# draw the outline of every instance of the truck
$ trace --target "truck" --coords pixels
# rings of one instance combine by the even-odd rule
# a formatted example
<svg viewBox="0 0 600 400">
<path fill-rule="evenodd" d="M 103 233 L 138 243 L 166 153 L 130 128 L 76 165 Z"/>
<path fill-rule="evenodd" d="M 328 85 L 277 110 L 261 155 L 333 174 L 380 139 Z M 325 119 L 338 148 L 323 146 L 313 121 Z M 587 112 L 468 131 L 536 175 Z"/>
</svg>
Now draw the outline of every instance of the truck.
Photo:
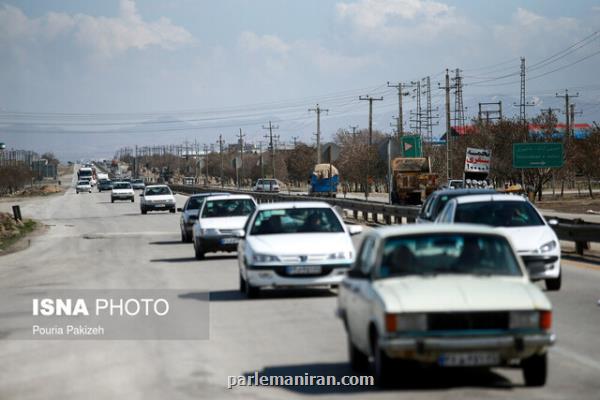
<svg viewBox="0 0 600 400">
<path fill-rule="evenodd" d="M 336 167 L 328 163 L 316 164 L 315 166 L 309 180 L 309 185 L 308 194 L 314 196 L 319 196 L 336 197 L 339 180 L 339 173 Z"/>
<path fill-rule="evenodd" d="M 391 198 L 392 204 L 403 205 L 417 205 L 421 204 L 423 200 L 437 188 L 437 175 L 431 172 L 430 159 L 425 157 L 412 158 L 402 157 L 398 157 L 391 160 L 392 180 L 392 187 Z"/>
</svg>

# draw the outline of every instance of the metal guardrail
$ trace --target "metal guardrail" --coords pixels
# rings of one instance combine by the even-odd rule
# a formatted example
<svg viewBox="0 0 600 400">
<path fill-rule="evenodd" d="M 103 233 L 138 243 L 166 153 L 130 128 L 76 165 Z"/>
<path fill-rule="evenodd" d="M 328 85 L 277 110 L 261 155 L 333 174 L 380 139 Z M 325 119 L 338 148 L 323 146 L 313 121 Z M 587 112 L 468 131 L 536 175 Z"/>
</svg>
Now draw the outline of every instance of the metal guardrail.
<svg viewBox="0 0 600 400">
<path fill-rule="evenodd" d="M 400 206 L 377 203 L 360 200 L 355 200 L 325 197 L 318 197 L 303 195 L 294 195 L 279 193 L 258 192 L 246 190 L 239 190 L 227 188 L 198 186 L 194 185 L 170 185 L 171 189 L 177 192 L 189 194 L 207 192 L 225 192 L 237 194 L 251 194 L 259 203 L 270 202 L 295 201 L 322 201 L 341 208 L 346 215 L 356 220 L 360 220 L 367 222 L 390 224 L 395 224 L 410 223 L 414 222 L 421 209 L 417 206 Z"/>
<path fill-rule="evenodd" d="M 169 185 L 175 191 L 189 194 L 207 192 L 227 192 L 237 194 L 251 194 L 259 203 L 270 202 L 295 201 L 324 201 L 345 211 L 346 216 L 358 220 L 380 224 L 398 224 L 414 222 L 420 211 L 420 206 L 398 206 L 366 201 L 324 197 L 317 197 L 297 194 L 295 195 L 279 193 L 256 192 L 248 190 L 239 190 L 228 188 L 198 186 L 194 185 Z M 557 235 L 559 240 L 575 242 L 577 254 L 583 255 L 584 250 L 589 249 L 589 242 L 600 242 L 600 224 L 589 223 L 579 219 L 572 220 L 545 215 L 546 220 L 555 219 L 560 223 L 552 226 Z"/>
<path fill-rule="evenodd" d="M 600 242 L 600 224 L 590 223 L 577 218 L 573 220 L 555 217 L 548 215 L 543 216 L 548 220 L 553 219 L 557 220 L 559 224 L 551 226 L 552 227 L 560 240 L 575 242 L 576 253 L 583 256 L 584 250 L 589 249 L 589 242 Z"/>
</svg>

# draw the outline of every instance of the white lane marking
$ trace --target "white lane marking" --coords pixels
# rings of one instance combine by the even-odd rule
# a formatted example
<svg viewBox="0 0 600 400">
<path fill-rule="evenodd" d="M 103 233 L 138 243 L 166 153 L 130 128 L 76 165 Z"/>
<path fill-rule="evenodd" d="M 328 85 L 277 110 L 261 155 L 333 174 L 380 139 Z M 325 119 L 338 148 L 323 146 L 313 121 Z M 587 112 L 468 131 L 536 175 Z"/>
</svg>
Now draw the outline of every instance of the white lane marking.
<svg viewBox="0 0 600 400">
<path fill-rule="evenodd" d="M 560 346 L 554 346 L 551 351 L 555 352 L 561 355 L 577 362 L 587 367 L 596 369 L 600 371 L 600 362 L 586 356 L 565 348 Z"/>
<path fill-rule="evenodd" d="M 92 233 L 87 233 L 82 235 L 83 238 L 90 239 L 100 238 L 123 237 L 149 236 L 164 235 L 173 235 L 178 232 L 172 231 L 141 231 L 139 232 L 114 232 Z"/>
</svg>

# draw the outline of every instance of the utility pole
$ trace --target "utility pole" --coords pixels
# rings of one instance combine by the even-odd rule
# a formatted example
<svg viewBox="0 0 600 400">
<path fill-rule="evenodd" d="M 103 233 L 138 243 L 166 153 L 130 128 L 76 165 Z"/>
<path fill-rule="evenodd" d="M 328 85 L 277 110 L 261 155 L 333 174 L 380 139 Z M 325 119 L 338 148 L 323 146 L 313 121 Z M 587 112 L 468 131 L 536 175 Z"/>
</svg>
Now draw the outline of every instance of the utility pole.
<svg viewBox="0 0 600 400">
<path fill-rule="evenodd" d="M 270 120 L 269 122 L 269 126 L 267 127 L 263 126 L 263 129 L 268 129 L 269 131 L 269 135 L 264 137 L 269 139 L 269 148 L 271 152 L 272 176 L 274 180 L 275 178 L 275 149 L 274 142 L 273 129 L 279 129 L 279 126 L 273 126 Z M 318 114 L 319 115 L 321 110 L 317 104 L 317 109 L 319 109 Z M 319 153 L 319 160 L 320 158 L 320 151 Z M 319 121 L 319 117 L 318 120 Z"/>
<path fill-rule="evenodd" d="M 409 120 L 415 124 L 410 126 L 412 127 L 417 135 L 421 135 L 422 131 L 422 116 L 423 116 L 422 112 L 421 103 L 421 81 L 414 81 L 410 84 L 415 87 L 413 90 L 414 93 L 413 98 L 416 99 L 416 112 L 412 113 L 416 119 Z"/>
<path fill-rule="evenodd" d="M 239 128 L 239 132 L 238 141 L 240 148 L 240 167 L 239 165 L 240 173 L 240 177 L 239 179 L 241 183 L 241 185 L 239 185 L 243 187 L 243 163 L 244 143 L 244 139 L 245 135 L 243 135 L 242 130 L 243 129 Z M 237 169 L 237 164 L 236 167 Z"/>
<path fill-rule="evenodd" d="M 456 126 L 460 128 L 464 133 L 465 122 L 464 107 L 463 98 L 462 83 L 461 70 L 457 68 L 455 71 L 455 77 L 451 79 L 454 81 L 455 97 L 455 101 L 454 118 Z"/>
<path fill-rule="evenodd" d="M 398 105 L 397 130 L 396 134 L 398 138 L 402 137 L 404 133 L 403 132 L 403 104 L 402 97 L 411 94 L 407 91 L 403 93 L 403 84 L 399 82 L 399 83 L 395 85 L 391 85 L 389 81 L 386 86 L 396 88 L 398 92 Z"/>
<path fill-rule="evenodd" d="M 384 97 L 375 98 L 369 95 L 359 96 L 359 100 L 367 100 L 369 103 L 369 117 L 368 130 L 369 134 L 368 138 L 367 157 L 366 176 L 365 195 L 365 199 L 368 200 L 369 191 L 370 191 L 369 185 L 370 185 L 369 181 L 370 165 L 370 157 L 372 142 L 372 123 L 373 105 L 373 101 L 382 101 Z"/>
<path fill-rule="evenodd" d="M 384 97 L 375 98 L 369 95 L 364 95 L 366 96 L 359 96 L 359 100 L 365 100 L 369 101 L 369 132 L 369 133 L 368 143 L 370 147 L 372 144 L 372 121 L 373 105 L 373 101 L 382 101 Z"/>
<path fill-rule="evenodd" d="M 208 186 L 209 184 L 209 178 L 208 159 L 208 154 L 209 146 L 205 144 L 204 147 L 205 157 L 205 161 L 206 179 L 206 184 L 204 185 Z"/>
<path fill-rule="evenodd" d="M 526 81 L 526 73 L 525 58 L 521 56 L 520 63 L 520 78 L 521 82 L 520 93 L 520 102 L 518 105 L 520 108 L 520 119 L 522 126 L 524 137 L 523 141 L 527 142 L 529 132 L 528 125 L 526 115 L 526 107 L 533 106 L 535 104 L 526 102 L 526 89 L 525 85 Z M 524 189 L 525 181 L 524 169 L 521 169 L 521 183 Z M 512 105 L 517 106 L 517 103 Z"/>
<path fill-rule="evenodd" d="M 353 127 L 352 125 L 348 127 L 351 129 L 352 129 L 352 132 L 353 140 L 356 136 L 358 127 L 359 127 L 358 125 L 354 126 Z"/>
<path fill-rule="evenodd" d="M 568 93 L 568 89 L 565 89 L 565 91 L 564 95 L 560 95 L 556 92 L 556 97 L 563 98 L 565 99 L 565 112 L 564 110 L 566 122 L 565 123 L 566 127 L 565 132 L 565 138 L 570 136 L 571 134 L 571 129 L 570 106 L 570 99 L 574 97 L 579 97 L 579 93 L 574 94 L 576 95 L 571 95 Z"/>
<path fill-rule="evenodd" d="M 221 166 L 220 173 L 220 179 L 221 187 L 224 187 L 224 164 L 223 149 L 224 141 L 222 138 L 222 134 L 219 134 L 219 139 L 217 143 L 219 144 L 220 162 L 220 168 Z"/>
<path fill-rule="evenodd" d="M 263 152 L 262 141 L 259 141 L 259 148 L 260 156 L 259 161 L 260 159 L 261 178 L 264 178 L 265 174 L 264 173 L 264 167 Z"/>
<path fill-rule="evenodd" d="M 294 147 L 295 150 L 297 146 L 297 141 L 299 137 L 297 136 L 292 136 L 293 143 Z"/>
<path fill-rule="evenodd" d="M 445 102 L 446 124 L 446 141 L 447 175 L 447 182 L 451 179 L 452 175 L 451 166 L 452 166 L 451 159 L 451 124 L 450 101 L 450 90 L 455 86 L 451 86 L 450 83 L 449 71 L 450 70 L 446 69 L 445 80 L 445 86 L 440 86 L 438 83 L 439 89 L 445 90 Z"/>
<path fill-rule="evenodd" d="M 439 115 L 433 115 L 432 103 L 431 98 L 431 84 L 429 75 L 423 79 L 425 84 L 425 88 L 423 92 L 426 96 L 426 110 L 424 114 L 424 119 L 427 136 L 427 141 L 431 143 L 432 139 L 432 130 L 434 125 L 438 125 L 438 122 L 434 123 L 433 120 L 439 118 Z M 437 107 L 434 111 L 438 111 Z"/>
<path fill-rule="evenodd" d="M 317 164 L 321 164 L 321 143 L 320 138 L 321 140 L 320 119 L 320 114 L 324 111 L 328 113 L 329 109 L 324 109 L 320 108 L 319 104 L 316 104 L 316 106 L 317 107 L 308 109 L 309 112 L 313 111 L 316 112 L 317 116 L 317 131 L 316 135 L 317 153 Z"/>
</svg>

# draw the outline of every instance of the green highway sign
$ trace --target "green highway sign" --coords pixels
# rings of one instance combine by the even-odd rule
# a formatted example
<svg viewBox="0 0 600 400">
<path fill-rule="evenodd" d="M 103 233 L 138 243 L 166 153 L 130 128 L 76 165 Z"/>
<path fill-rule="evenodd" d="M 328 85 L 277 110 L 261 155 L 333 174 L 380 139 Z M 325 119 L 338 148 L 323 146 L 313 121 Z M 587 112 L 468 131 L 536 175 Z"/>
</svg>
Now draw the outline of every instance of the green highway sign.
<svg viewBox="0 0 600 400">
<path fill-rule="evenodd" d="M 401 149 L 403 157 L 411 158 L 422 157 L 422 144 L 420 135 L 406 135 L 401 137 Z"/>
<path fill-rule="evenodd" d="M 513 146 L 513 168 L 523 169 L 524 168 L 559 168 L 563 166 L 564 160 L 564 148 L 562 143 L 515 143 Z"/>
</svg>

